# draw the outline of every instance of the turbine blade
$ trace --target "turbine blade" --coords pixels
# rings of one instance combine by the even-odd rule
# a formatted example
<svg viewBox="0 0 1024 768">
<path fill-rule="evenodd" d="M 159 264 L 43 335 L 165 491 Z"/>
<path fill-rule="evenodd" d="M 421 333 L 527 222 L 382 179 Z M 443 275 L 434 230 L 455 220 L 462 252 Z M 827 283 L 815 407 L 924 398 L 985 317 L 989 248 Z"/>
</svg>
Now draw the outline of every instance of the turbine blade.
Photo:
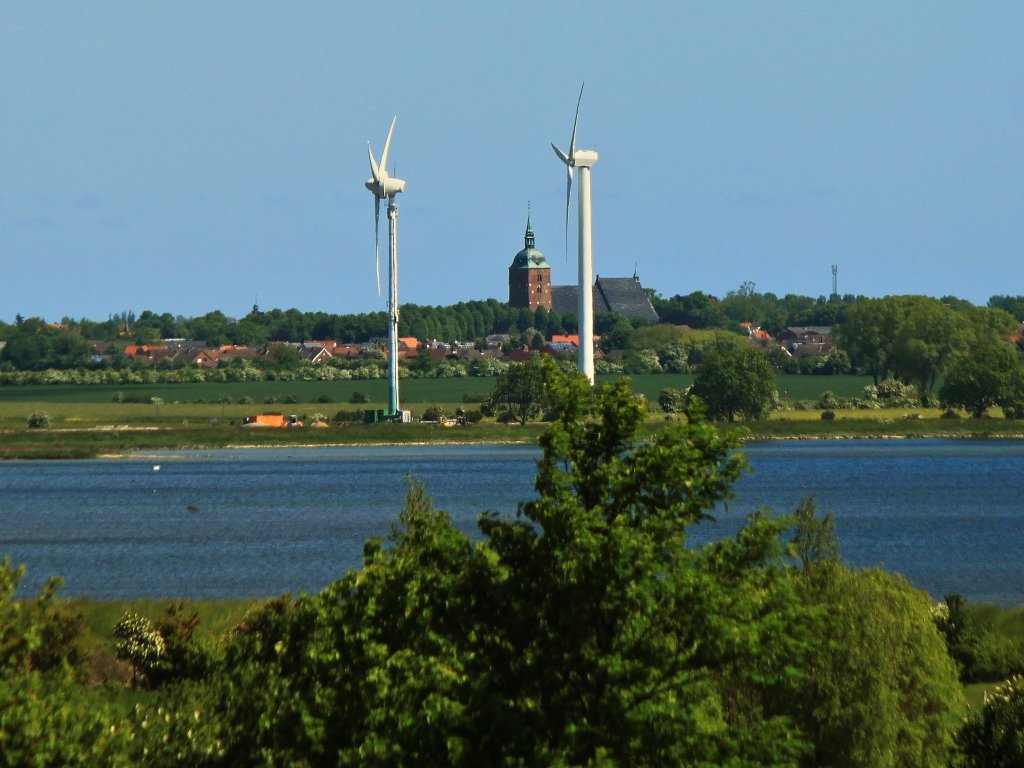
<svg viewBox="0 0 1024 768">
<path fill-rule="evenodd" d="M 553 149 L 560 160 L 568 166 L 569 164 L 569 157 L 563 152 L 553 143 L 550 143 Z"/>
<path fill-rule="evenodd" d="M 375 195 L 375 259 L 376 277 L 378 297 L 382 296 L 381 295 L 380 268 L 379 249 L 379 218 L 381 198 Z"/>
<path fill-rule="evenodd" d="M 375 160 L 369 140 L 367 143 L 368 149 L 368 153 L 372 176 L 373 180 L 379 184 L 380 178 L 379 167 Z"/>
<path fill-rule="evenodd" d="M 569 150 L 569 156 L 570 160 L 574 160 L 575 150 L 575 142 L 580 105 L 582 98 L 584 83 L 581 87 L 577 105 Z"/>
<path fill-rule="evenodd" d="M 387 160 L 389 152 L 390 144 L 397 117 L 396 115 L 392 121 L 381 157 L 380 167 L 386 175 L 387 172 Z"/>
<path fill-rule="evenodd" d="M 572 165 L 567 165 L 567 189 L 566 196 L 565 219 L 565 258 L 567 259 L 568 230 L 570 206 L 571 192 L 573 177 Z"/>
</svg>

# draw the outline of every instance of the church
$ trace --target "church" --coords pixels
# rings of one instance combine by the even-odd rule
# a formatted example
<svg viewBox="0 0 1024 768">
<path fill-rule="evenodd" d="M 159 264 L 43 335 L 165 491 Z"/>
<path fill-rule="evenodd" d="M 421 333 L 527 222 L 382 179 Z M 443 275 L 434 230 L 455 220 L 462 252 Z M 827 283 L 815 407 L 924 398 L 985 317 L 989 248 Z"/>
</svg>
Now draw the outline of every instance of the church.
<svg viewBox="0 0 1024 768">
<path fill-rule="evenodd" d="M 551 268 L 542 252 L 536 248 L 534 232 L 528 215 L 526 227 L 524 248 L 516 254 L 509 268 L 509 306 L 534 310 L 541 307 L 560 315 L 578 312 L 578 285 L 551 285 Z M 593 286 L 593 305 L 595 313 L 618 313 L 629 319 L 642 318 L 655 325 L 659 320 L 649 297 L 640 282 L 638 276 L 629 277 L 615 278 L 597 277 Z"/>
</svg>

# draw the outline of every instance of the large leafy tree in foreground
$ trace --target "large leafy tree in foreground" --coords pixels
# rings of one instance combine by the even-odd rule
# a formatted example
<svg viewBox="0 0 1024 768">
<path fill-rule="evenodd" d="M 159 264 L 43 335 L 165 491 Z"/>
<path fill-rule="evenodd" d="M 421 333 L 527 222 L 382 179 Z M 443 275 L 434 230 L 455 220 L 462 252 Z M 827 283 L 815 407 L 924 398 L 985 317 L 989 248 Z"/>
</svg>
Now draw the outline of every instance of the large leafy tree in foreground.
<svg viewBox="0 0 1024 768">
<path fill-rule="evenodd" d="M 723 437 L 692 409 L 685 424 L 640 441 L 644 405 L 624 382 L 595 389 L 546 365 L 547 398 L 555 418 L 542 439 L 535 499 L 522 505 L 516 517 L 482 516 L 478 542 L 460 533 L 415 483 L 389 541 L 369 541 L 363 566 L 315 596 L 276 600 L 251 615 L 231 645 L 222 670 L 176 709 L 216 727 L 200 740 L 215 747 L 217 765 L 811 765 L 826 757 L 844 765 L 932 765 L 947 752 L 956 721 L 956 677 L 928 616 L 926 598 L 908 587 L 811 560 L 835 548 L 816 542 L 828 532 L 796 538 L 804 570 L 793 568 L 781 534 L 789 522 L 755 514 L 734 538 L 693 547 L 688 532 L 710 516 L 745 466 L 732 437 Z M 843 749 L 858 758 L 840 760 Z"/>
<path fill-rule="evenodd" d="M 686 531 L 707 518 L 745 466 L 734 445 L 692 411 L 688 422 L 643 443 L 637 440 L 646 408 L 626 382 L 596 390 L 545 365 L 548 403 L 557 417 L 543 437 L 534 500 L 523 505 L 514 519 L 485 514 L 481 520 L 482 542 L 471 542 L 414 486 L 390 541 L 368 544 L 365 565 L 315 597 L 274 604 L 247 622 L 247 631 L 231 651 L 223 677 L 211 686 L 217 709 L 241 725 L 222 739 L 236 763 L 255 753 L 280 763 L 389 765 L 397 759 L 425 765 L 581 765 L 730 764 L 791 765 L 810 748 L 787 710 L 802 679 L 800 664 L 817 618 L 803 607 L 781 561 L 780 522 L 758 516 L 734 539 L 690 549 Z"/>
</svg>

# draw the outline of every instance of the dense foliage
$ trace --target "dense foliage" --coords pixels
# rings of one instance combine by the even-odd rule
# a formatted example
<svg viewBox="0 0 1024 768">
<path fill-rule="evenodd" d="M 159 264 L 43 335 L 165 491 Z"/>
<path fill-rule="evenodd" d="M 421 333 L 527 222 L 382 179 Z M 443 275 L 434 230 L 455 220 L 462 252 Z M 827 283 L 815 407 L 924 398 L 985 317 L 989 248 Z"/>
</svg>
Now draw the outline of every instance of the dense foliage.
<svg viewBox="0 0 1024 768">
<path fill-rule="evenodd" d="M 976 418 L 981 418 L 992 406 L 1000 406 L 1008 418 L 1024 418 L 1024 363 L 1012 347 L 998 340 L 989 340 L 974 346 L 952 365 L 939 392 L 940 402 L 946 407 L 957 407 L 966 409 Z"/>
<path fill-rule="evenodd" d="M 919 296 L 889 296 L 881 299 L 863 299 L 848 309 L 843 322 L 836 329 L 837 343 L 847 351 L 854 366 L 874 376 L 875 384 L 893 374 L 905 382 L 917 384 L 923 397 L 929 396 L 935 385 L 955 363 L 977 347 L 1009 343 L 1004 340 L 1017 330 L 1018 321 L 1005 310 L 995 307 L 975 307 L 969 303 L 948 299 L 942 300 Z"/>
<path fill-rule="evenodd" d="M 1024 764 L 1024 677 L 1016 674 L 987 695 L 980 711 L 972 713 L 961 733 L 960 738 L 965 758 L 963 764 L 968 768 L 1013 768 Z"/>
<path fill-rule="evenodd" d="M 538 355 L 534 355 L 525 363 L 514 363 L 498 375 L 494 390 L 490 398 L 490 407 L 501 421 L 518 421 L 521 425 L 540 415 L 545 402 L 544 363 Z"/>
<path fill-rule="evenodd" d="M 706 404 L 709 415 L 713 418 L 724 418 L 733 423 L 737 415 L 754 419 L 759 418 L 767 412 L 775 393 L 774 372 L 764 355 L 757 349 L 750 347 L 730 347 L 708 354 L 697 373 L 691 392 Z"/>
</svg>

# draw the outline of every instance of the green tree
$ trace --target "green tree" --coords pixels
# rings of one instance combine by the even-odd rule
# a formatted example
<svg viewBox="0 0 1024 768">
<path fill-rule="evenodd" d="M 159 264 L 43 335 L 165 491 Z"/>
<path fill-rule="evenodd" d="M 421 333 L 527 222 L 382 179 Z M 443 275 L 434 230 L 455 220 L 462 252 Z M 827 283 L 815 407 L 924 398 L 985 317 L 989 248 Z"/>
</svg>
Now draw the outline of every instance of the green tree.
<svg viewBox="0 0 1024 768">
<path fill-rule="evenodd" d="M 63 369 L 82 367 L 88 364 L 91 350 L 79 333 L 74 329 L 57 328 L 46 323 L 40 318 L 29 318 L 18 324 L 8 338 L 6 346 L 0 352 L 0 360 L 8 363 L 17 370 L 42 370 L 50 368 Z"/>
<path fill-rule="evenodd" d="M 521 764 L 725 764 L 742 757 L 747 764 L 792 762 L 804 745 L 793 737 L 771 702 L 794 680 L 781 674 L 783 659 L 800 657 L 792 624 L 803 621 L 786 583 L 768 565 L 776 553 L 777 523 L 755 518 L 739 537 L 698 552 L 685 547 L 688 527 L 708 517 L 742 469 L 742 460 L 730 451 L 734 438 L 722 438 L 692 410 L 687 425 L 665 431 L 651 441 L 637 442 L 645 408 L 624 381 L 595 391 L 574 380 L 549 379 L 548 395 L 557 418 L 543 437 L 536 484 L 538 499 L 522 506 L 519 521 L 487 516 L 480 523 L 504 577 L 493 583 L 486 604 L 496 606 L 485 652 L 488 684 L 479 694 L 488 704 L 479 742 L 487 757 L 504 755 Z M 506 723 L 516 723 L 519 732 L 510 744 Z"/>
<path fill-rule="evenodd" d="M 631 339 L 634 333 L 634 328 L 627 319 L 620 319 L 613 327 L 612 329 L 602 334 L 600 345 L 602 350 L 606 352 L 613 350 L 623 350 L 631 347 Z"/>
<path fill-rule="evenodd" d="M 668 413 L 680 413 L 685 410 L 686 396 L 684 392 L 678 389 L 670 388 L 663 388 L 660 392 L 658 398 L 658 404 L 662 411 Z"/>
<path fill-rule="evenodd" d="M 736 325 L 723 311 L 717 299 L 700 291 L 696 291 L 686 296 L 674 296 L 669 300 L 659 299 L 654 300 L 655 308 L 662 322 L 689 326 L 693 328 L 730 328 Z"/>
<path fill-rule="evenodd" d="M 846 309 L 844 320 L 835 330 L 837 344 L 847 352 L 853 364 L 871 374 L 876 385 L 893 370 L 892 353 L 900 326 L 912 307 L 922 297 L 902 296 L 890 296 L 880 299 L 862 299 Z"/>
<path fill-rule="evenodd" d="M 951 309 L 932 299 L 920 300 L 901 322 L 890 353 L 890 362 L 893 370 L 900 378 L 917 383 L 923 400 L 930 395 L 935 384 L 957 357 L 967 349 L 974 335 L 970 320 L 965 314 Z"/>
<path fill-rule="evenodd" d="M 976 345 L 952 366 L 939 392 L 939 399 L 944 407 L 965 408 L 976 418 L 982 418 L 988 409 L 1000 404 L 1010 415 L 1024 392 L 1024 368 L 1014 348 L 1005 342 L 992 341 Z"/>
<path fill-rule="evenodd" d="M 504 371 L 498 374 L 494 390 L 490 399 L 490 403 L 499 416 L 504 414 L 505 418 L 524 424 L 541 413 L 545 403 L 544 371 L 545 361 L 541 356 L 534 354 L 524 363 L 512 364 Z"/>
<path fill-rule="evenodd" d="M 808 765 L 826 765 L 838 768 L 903 768 L 947 765 L 964 711 L 956 668 L 933 624 L 929 597 L 897 575 L 875 569 L 855 570 L 836 564 L 815 567 L 801 583 L 807 602 L 820 608 L 825 621 L 807 663 L 808 680 L 801 690 L 801 726 L 816 747 Z"/>
<path fill-rule="evenodd" d="M 946 765 L 953 750 L 953 741 L 964 709 L 955 667 L 935 629 L 929 597 L 898 576 L 874 569 L 854 570 L 841 565 L 833 517 L 829 514 L 818 518 L 813 496 L 802 501 L 796 511 L 791 553 L 800 565 L 798 581 L 806 601 L 822 611 L 823 621 L 818 642 L 808 655 L 807 682 L 801 689 L 798 719 L 814 744 L 813 758 L 805 764 L 843 767 L 874 766 L 889 767 Z"/>
<path fill-rule="evenodd" d="M 774 391 L 774 373 L 766 357 L 760 350 L 747 346 L 741 346 L 707 353 L 696 375 L 691 392 L 706 404 L 710 418 L 725 418 L 732 423 L 737 415 L 754 419 L 759 418 L 768 410 Z"/>
<path fill-rule="evenodd" d="M 994 295 L 987 301 L 987 306 L 1004 310 L 1011 315 L 1016 322 L 1024 322 L 1024 296 Z"/>
</svg>

